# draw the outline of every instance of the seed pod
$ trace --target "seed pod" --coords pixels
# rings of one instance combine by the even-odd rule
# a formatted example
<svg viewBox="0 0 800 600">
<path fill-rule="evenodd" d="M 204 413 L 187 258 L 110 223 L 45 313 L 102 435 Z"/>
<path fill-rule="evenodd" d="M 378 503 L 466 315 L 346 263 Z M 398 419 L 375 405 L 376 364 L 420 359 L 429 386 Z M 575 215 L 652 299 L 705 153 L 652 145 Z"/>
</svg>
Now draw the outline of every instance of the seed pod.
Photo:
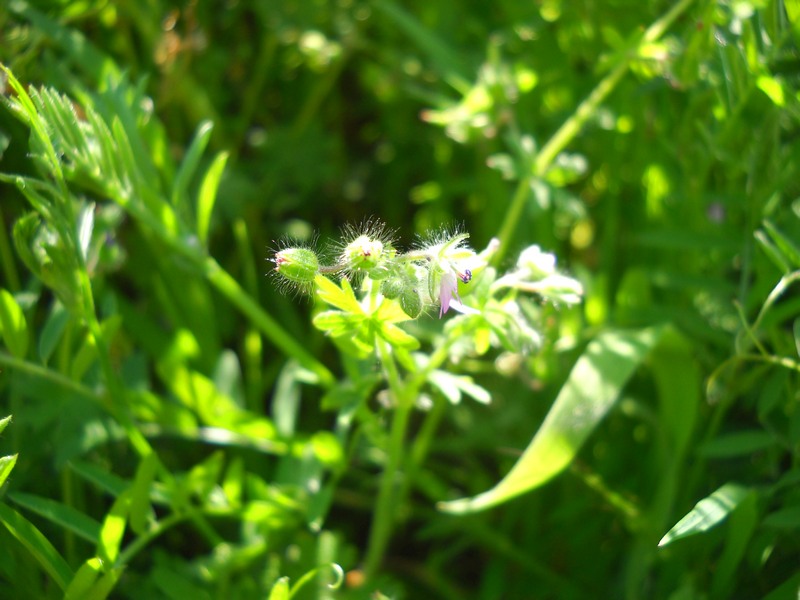
<svg viewBox="0 0 800 600">
<path fill-rule="evenodd" d="M 410 286 L 405 286 L 400 294 L 399 300 L 401 307 L 406 314 L 413 319 L 417 318 L 421 314 L 423 305 L 421 297 L 417 289 Z"/>
<path fill-rule="evenodd" d="M 408 284 L 403 277 L 395 276 L 384 280 L 381 285 L 381 292 L 386 298 L 395 299 L 399 297 L 407 286 Z"/>
</svg>

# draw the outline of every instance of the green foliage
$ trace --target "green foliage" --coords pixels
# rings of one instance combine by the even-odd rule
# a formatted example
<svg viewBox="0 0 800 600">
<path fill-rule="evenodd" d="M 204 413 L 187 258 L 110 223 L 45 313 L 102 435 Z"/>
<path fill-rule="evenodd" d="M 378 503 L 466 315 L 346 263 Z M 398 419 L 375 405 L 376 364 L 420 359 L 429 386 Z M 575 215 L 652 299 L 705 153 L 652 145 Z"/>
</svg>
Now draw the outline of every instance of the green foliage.
<svg viewBox="0 0 800 600">
<path fill-rule="evenodd" d="M 705 598 L 796 598 L 800 585 L 797 563 L 800 340 L 800 198 L 798 149 L 800 8 L 790 0 L 541 2 L 525 3 L 338 2 L 128 3 L 13 0 L 0 6 L 0 89 L 0 415 L 0 442 L 0 594 L 18 598 L 524 598 Z"/>
</svg>

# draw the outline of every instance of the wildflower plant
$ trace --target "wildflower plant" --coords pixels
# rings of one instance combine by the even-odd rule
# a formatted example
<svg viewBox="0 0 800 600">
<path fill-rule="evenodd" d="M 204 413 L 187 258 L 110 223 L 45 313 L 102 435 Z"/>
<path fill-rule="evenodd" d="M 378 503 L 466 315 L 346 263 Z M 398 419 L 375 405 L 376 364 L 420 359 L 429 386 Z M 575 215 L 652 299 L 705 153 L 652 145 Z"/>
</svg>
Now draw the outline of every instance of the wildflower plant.
<svg viewBox="0 0 800 600">
<path fill-rule="evenodd" d="M 365 566 L 368 578 L 375 575 L 409 486 L 397 483 L 400 468 L 413 470 L 423 458 L 433 435 L 434 427 L 423 427 L 409 452 L 406 442 L 410 414 L 414 408 L 431 408 L 431 395 L 458 404 L 464 395 L 484 404 L 491 402 L 491 394 L 468 375 L 456 374 L 452 367 L 465 355 L 480 357 L 493 348 L 524 355 L 540 346 L 539 323 L 519 305 L 520 292 L 535 293 L 540 299 L 564 305 L 579 303 L 582 291 L 580 282 L 556 271 L 556 258 L 534 245 L 522 251 L 515 269 L 501 276 L 490 263 L 500 244 L 494 238 L 481 253 L 469 246 L 470 234 L 459 229 L 442 229 L 427 235 L 405 252 L 399 249 L 392 231 L 381 222 L 370 220 L 360 227 L 345 226 L 342 240 L 334 244 L 333 261 L 327 265 L 318 252 L 306 246 L 284 245 L 270 257 L 279 282 L 314 295 L 324 306 L 313 318 L 313 325 L 330 336 L 342 353 L 355 359 L 378 358 L 387 388 L 377 393 L 385 405 L 394 410 Z M 424 353 L 422 339 L 403 328 L 403 324 L 435 314 L 442 320 L 451 309 L 456 313 L 432 342 L 430 351 Z M 376 384 L 374 378 L 351 369 L 350 375 L 357 380 L 348 385 L 363 392 L 356 402 L 364 403 Z M 340 390 L 325 397 L 329 406 L 335 405 Z"/>
</svg>

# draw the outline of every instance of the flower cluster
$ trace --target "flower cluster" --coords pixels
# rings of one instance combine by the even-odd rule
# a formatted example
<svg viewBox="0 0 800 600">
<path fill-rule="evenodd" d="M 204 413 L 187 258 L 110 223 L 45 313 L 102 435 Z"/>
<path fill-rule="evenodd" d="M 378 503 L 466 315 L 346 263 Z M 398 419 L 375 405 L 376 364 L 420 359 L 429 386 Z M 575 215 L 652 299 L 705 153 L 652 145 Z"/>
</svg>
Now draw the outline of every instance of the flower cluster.
<svg viewBox="0 0 800 600">
<path fill-rule="evenodd" d="M 578 303 L 583 292 L 579 282 L 556 271 L 556 256 L 542 251 L 538 246 L 530 246 L 521 253 L 514 270 L 499 277 L 487 263 L 497 247 L 495 239 L 484 252 L 477 254 L 468 244 L 469 234 L 459 230 L 444 230 L 421 240 L 405 253 L 397 250 L 393 232 L 380 222 L 368 221 L 359 227 L 345 227 L 342 240 L 332 248 L 330 264 L 323 264 L 315 250 L 308 247 L 289 244 L 275 253 L 271 260 L 275 265 L 274 271 L 283 283 L 303 292 L 309 292 L 320 284 L 320 277 L 340 277 L 344 280 L 367 283 L 373 301 L 371 310 L 378 308 L 377 296 L 397 302 L 407 317 L 415 319 L 428 307 L 438 307 L 440 318 L 452 308 L 460 313 L 474 315 L 491 306 L 504 306 L 507 313 L 517 291 L 533 293 L 550 302 L 567 305 Z M 483 291 L 473 294 L 469 307 L 461 301 L 461 293 L 472 294 L 476 284 L 465 287 L 479 275 Z"/>
<path fill-rule="evenodd" d="M 334 247 L 335 258 L 331 264 L 323 264 L 315 251 L 307 247 L 290 245 L 277 251 L 271 259 L 275 266 L 274 270 L 283 282 L 302 292 L 310 291 L 318 275 L 342 276 L 356 281 L 365 277 L 378 285 L 379 292 L 386 298 L 398 301 L 403 311 L 411 318 L 417 318 L 427 306 L 438 305 L 440 318 L 451 308 L 464 312 L 470 310 L 461 303 L 458 285 L 470 283 L 474 271 L 486 265 L 467 244 L 469 234 L 458 231 L 444 231 L 419 243 L 410 251 L 401 254 L 394 246 L 393 232 L 380 222 L 367 221 L 362 227 L 345 227 L 344 240 Z"/>
</svg>

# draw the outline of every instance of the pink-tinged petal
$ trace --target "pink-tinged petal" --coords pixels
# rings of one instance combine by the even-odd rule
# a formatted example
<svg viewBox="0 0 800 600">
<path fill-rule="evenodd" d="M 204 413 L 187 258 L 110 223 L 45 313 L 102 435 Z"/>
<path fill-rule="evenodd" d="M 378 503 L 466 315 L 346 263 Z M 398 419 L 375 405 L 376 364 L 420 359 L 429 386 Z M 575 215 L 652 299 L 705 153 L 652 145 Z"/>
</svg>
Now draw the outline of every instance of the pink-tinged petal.
<svg viewBox="0 0 800 600">
<path fill-rule="evenodd" d="M 442 275 L 440 285 L 440 292 L 439 296 L 440 302 L 440 318 L 448 311 L 451 302 L 454 297 L 458 299 L 457 284 L 456 275 L 448 270 Z"/>
</svg>

